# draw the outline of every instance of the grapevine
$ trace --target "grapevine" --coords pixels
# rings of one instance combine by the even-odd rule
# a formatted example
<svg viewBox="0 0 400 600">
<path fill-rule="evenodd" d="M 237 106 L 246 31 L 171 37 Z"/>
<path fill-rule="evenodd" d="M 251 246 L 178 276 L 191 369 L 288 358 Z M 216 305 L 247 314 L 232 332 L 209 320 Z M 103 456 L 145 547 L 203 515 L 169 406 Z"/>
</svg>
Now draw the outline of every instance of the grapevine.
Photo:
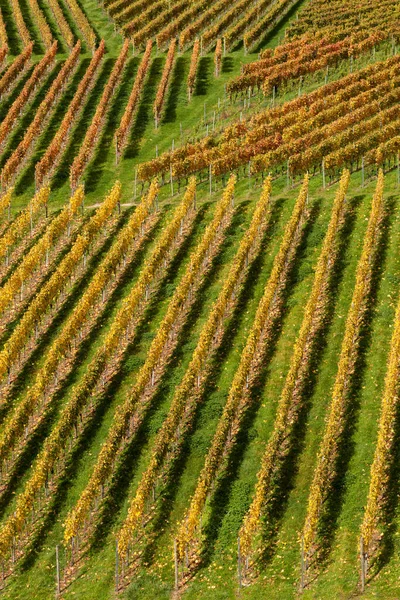
<svg viewBox="0 0 400 600">
<path fill-rule="evenodd" d="M 96 35 L 89 23 L 84 13 L 76 0 L 66 0 L 66 2 L 78 27 L 82 33 L 85 40 L 89 48 L 94 52 L 96 45 Z"/>
<path fill-rule="evenodd" d="M 380 171 L 364 242 L 362 253 L 357 267 L 356 280 L 352 301 L 347 318 L 345 332 L 342 344 L 337 373 L 332 395 L 328 418 L 322 439 L 309 495 L 307 513 L 303 531 L 303 541 L 304 553 L 309 561 L 315 549 L 318 527 L 324 505 L 329 494 L 333 480 L 336 474 L 338 456 L 346 420 L 346 410 L 349 399 L 348 395 L 349 385 L 354 372 L 360 341 L 361 328 L 363 323 L 363 318 L 367 309 L 372 277 L 374 258 L 376 253 L 384 207 L 383 192 L 383 172 Z"/>
<path fill-rule="evenodd" d="M 33 47 L 33 43 L 30 43 L 20 55 L 16 57 L 12 63 L 8 68 L 4 74 L 0 79 L 0 98 L 2 99 L 5 95 L 11 91 L 12 87 L 14 87 L 19 77 L 25 70 L 29 65 L 30 60 L 32 53 Z"/>
<path fill-rule="evenodd" d="M 379 527 L 383 525 L 384 511 L 390 478 L 390 470 L 393 463 L 393 453 L 399 394 L 398 396 L 400 356 L 400 303 L 398 303 L 395 316 L 386 374 L 379 421 L 377 441 L 373 460 L 370 470 L 370 479 L 368 496 L 361 527 L 361 533 L 364 551 L 368 558 L 372 557 L 377 553 L 381 539 L 381 532 Z M 380 184 L 383 188 L 383 176 L 380 170 Z"/>
<path fill-rule="evenodd" d="M 3 188 L 10 186 L 16 178 L 26 161 L 29 153 L 37 141 L 38 136 L 41 132 L 51 113 L 59 97 L 62 93 L 67 83 L 71 78 L 78 64 L 81 46 L 79 41 L 78 41 L 69 57 L 65 62 L 40 105 L 33 120 L 25 133 L 23 138 L 15 150 L 5 164 L 1 172 L 1 180 Z"/>
<path fill-rule="evenodd" d="M 1 9 L 0 10 L 0 47 L 7 48 L 8 50 L 8 38 L 6 29 L 3 15 Z"/>
<path fill-rule="evenodd" d="M 72 190 L 76 189 L 87 166 L 94 152 L 108 112 L 110 108 L 112 98 L 116 89 L 120 82 L 126 62 L 130 43 L 129 40 L 125 40 L 124 44 L 116 61 L 99 102 L 95 114 L 87 131 L 79 151 L 72 164 L 70 172 L 70 181 Z"/>
<path fill-rule="evenodd" d="M 189 103 L 191 99 L 194 92 L 199 60 L 200 52 L 200 43 L 197 38 L 193 47 L 188 77 L 187 83 L 188 97 Z"/>
<path fill-rule="evenodd" d="M 35 166 L 35 181 L 37 189 L 49 181 L 59 162 L 68 141 L 68 136 L 79 116 L 83 108 L 85 98 L 93 87 L 98 70 L 105 52 L 105 45 L 103 39 L 95 51 L 85 74 L 78 87 L 58 130 L 42 158 Z"/>
<path fill-rule="evenodd" d="M 69 277 L 73 272 L 78 262 L 84 255 L 93 240 L 106 222 L 118 202 L 120 193 L 118 183 L 113 189 L 83 229 L 71 248 L 52 275 L 31 302 L 11 335 L 0 352 L 0 380 L 11 368 L 28 339 L 31 335 L 35 325 L 42 319 L 50 306 L 51 302 L 65 285 Z M 81 186 L 76 192 L 79 204 L 83 203 L 83 189 Z M 42 188 L 43 191 L 38 193 L 44 195 L 48 188 Z"/>
<path fill-rule="evenodd" d="M 158 87 L 155 100 L 153 109 L 155 121 L 155 127 L 157 128 L 161 119 L 163 109 L 170 82 L 175 61 L 176 45 L 176 40 L 173 40 L 171 44 L 166 58 L 166 62 L 163 71 L 160 83 Z"/>
<path fill-rule="evenodd" d="M 134 385 L 129 391 L 124 402 L 117 409 L 113 423 L 110 427 L 89 482 L 67 522 L 65 537 L 67 542 L 76 536 L 91 508 L 94 499 L 100 487 L 105 485 L 112 474 L 113 466 L 122 450 L 124 438 L 132 439 L 132 421 L 136 430 L 143 419 L 144 413 L 150 400 L 144 393 L 148 385 L 153 389 L 155 385 L 155 373 L 160 363 L 165 364 L 172 351 L 170 339 L 177 339 L 177 333 L 184 323 L 179 318 L 184 310 L 187 315 L 189 302 L 193 302 L 195 289 L 203 279 L 205 266 L 211 264 L 211 258 L 219 247 L 223 238 L 222 234 L 231 220 L 233 203 L 232 202 L 236 178 L 232 175 L 216 208 L 214 219 L 205 231 L 198 245 L 191 255 L 188 268 L 180 281 L 168 306 L 166 314 L 148 351 L 145 362 L 138 373 Z"/>
<path fill-rule="evenodd" d="M 222 62 L 222 42 L 220 38 L 217 41 L 214 55 L 215 75 L 218 78 L 221 72 Z"/>
<path fill-rule="evenodd" d="M 98 300 L 103 293 L 113 274 L 125 256 L 130 247 L 134 245 L 135 238 L 140 242 L 144 237 L 144 225 L 154 205 L 158 189 L 157 183 L 153 183 L 148 192 L 126 225 L 118 235 L 110 251 L 103 260 L 81 298 L 60 332 L 46 353 L 43 365 L 38 372 L 33 385 L 6 422 L 0 440 L 0 462 L 7 461 L 23 431 L 26 439 L 42 422 L 51 397 L 49 389 L 56 373 L 71 346 L 72 342 L 82 330 L 85 321 Z M 71 199 L 73 203 L 70 210 L 67 206 L 65 211 L 76 210 L 82 198 L 80 193 L 76 193 Z M 118 184 L 113 191 L 116 198 L 121 194 L 121 188 Z M 46 398 L 46 403 L 40 402 L 44 394 Z"/>
<path fill-rule="evenodd" d="M 70 28 L 69 24 L 65 18 L 62 10 L 59 3 L 59 0 L 48 0 L 51 9 L 53 13 L 58 26 L 65 41 L 68 47 L 71 49 L 73 48 L 75 41 L 75 37 Z"/>
<path fill-rule="evenodd" d="M 243 282 L 244 276 L 259 248 L 261 238 L 268 224 L 271 215 L 270 204 L 271 178 L 267 178 L 260 199 L 256 206 L 250 226 L 242 239 L 222 289 L 210 312 L 209 316 L 203 328 L 189 365 L 179 386 L 176 390 L 167 416 L 154 442 L 148 467 L 143 474 L 129 508 L 128 514 L 118 536 L 118 546 L 121 556 L 124 556 L 137 529 L 144 520 L 146 507 L 146 502 L 160 477 L 160 473 L 169 453 L 176 453 L 176 443 L 182 444 L 184 438 L 190 427 L 194 411 L 199 399 L 199 388 L 204 379 L 211 355 L 215 353 L 222 339 L 223 332 L 236 304 L 238 296 L 237 291 Z M 162 485 L 166 484 L 164 475 Z"/>
<path fill-rule="evenodd" d="M 0 148 L 2 148 L 7 138 L 17 122 L 19 116 L 32 97 L 33 93 L 36 89 L 49 69 L 54 65 L 57 49 L 57 44 L 55 41 L 42 59 L 35 67 L 30 77 L 9 110 L 3 121 L 0 123 Z"/>
<path fill-rule="evenodd" d="M 5 559 L 9 553 L 13 539 L 17 535 L 22 533 L 22 526 L 27 525 L 30 512 L 35 503 L 35 496 L 46 483 L 53 468 L 62 457 L 66 439 L 72 434 L 82 411 L 89 399 L 90 393 L 99 381 L 100 377 L 111 357 L 121 347 L 121 339 L 132 320 L 132 316 L 139 307 L 140 302 L 149 297 L 146 290 L 158 271 L 164 269 L 164 260 L 172 248 L 173 241 L 185 237 L 181 235 L 183 219 L 193 213 L 193 203 L 195 196 L 196 184 L 194 178 L 190 183 L 182 201 L 178 206 L 172 220 L 165 229 L 150 258 L 146 263 L 136 283 L 120 308 L 102 345 L 92 360 L 84 376 L 74 391 L 69 402 L 65 405 L 55 426 L 43 445 L 42 449 L 35 462 L 31 475 L 17 500 L 16 510 L 4 523 L 0 531 L 0 552 Z"/>
<path fill-rule="evenodd" d="M 26 281 L 34 272 L 37 267 L 46 256 L 54 243 L 63 233 L 69 225 L 73 217 L 81 205 L 81 194 L 71 197 L 70 201 L 56 218 L 51 222 L 43 236 L 39 240 L 29 251 L 23 258 L 21 262 L 0 289 L 0 316 L 11 303 L 15 295 L 19 291 Z M 50 192 L 49 188 L 43 188 L 43 195 L 47 203 Z"/>
<path fill-rule="evenodd" d="M 29 47 L 32 42 L 31 41 L 30 35 L 24 20 L 20 6 L 18 0 L 11 0 L 11 6 L 15 22 L 24 47 Z"/>
<path fill-rule="evenodd" d="M 266 512 L 273 490 L 273 484 L 285 458 L 289 455 L 293 433 L 301 407 L 301 397 L 310 367 L 310 363 L 316 339 L 326 312 L 329 283 L 337 254 L 337 233 L 343 220 L 345 205 L 345 199 L 350 177 L 349 171 L 344 170 L 333 206 L 331 218 L 316 269 L 312 290 L 304 311 L 304 316 L 300 331 L 296 341 L 284 387 L 279 401 L 273 430 L 265 450 L 257 477 L 254 496 L 239 533 L 242 568 L 247 564 L 262 522 L 262 514 Z"/>
<path fill-rule="evenodd" d="M 149 70 L 152 47 L 152 41 L 149 40 L 137 73 L 133 87 L 126 107 L 118 128 L 115 134 L 116 156 L 118 162 L 127 143 L 129 132 L 132 126 L 134 115 L 137 110 L 141 94 L 142 93 L 146 77 Z"/>
<path fill-rule="evenodd" d="M 240 423 L 240 416 L 244 411 L 239 408 L 248 401 L 249 378 L 256 362 L 263 356 L 272 336 L 272 323 L 280 312 L 279 306 L 283 287 L 287 277 L 289 265 L 292 263 L 295 250 L 301 238 L 301 231 L 305 216 L 308 193 L 308 175 L 306 175 L 291 218 L 286 227 L 279 251 L 275 259 L 271 274 L 263 296 L 258 306 L 255 318 L 251 329 L 248 335 L 245 347 L 241 355 L 240 363 L 233 380 L 225 406 L 208 452 L 186 515 L 179 528 L 176 541 L 178 557 L 181 562 L 187 551 L 193 543 L 200 527 L 200 518 L 213 482 L 222 464 L 223 459 L 232 443 L 232 437 L 238 430 Z M 261 343 L 263 351 L 259 348 Z"/>
<path fill-rule="evenodd" d="M 33 229 L 33 220 L 43 206 L 46 206 L 48 201 L 49 189 L 44 189 L 36 194 L 25 209 L 17 216 L 5 233 L 0 239 L 0 259 L 8 255 L 10 250 L 23 236 L 28 228 Z M 10 203 L 13 189 L 9 189 L 3 197 L 5 202 Z"/>
<path fill-rule="evenodd" d="M 46 48 L 48 49 L 52 46 L 53 42 L 53 37 L 50 28 L 42 11 L 39 6 L 37 0 L 28 0 L 29 5 L 35 21 L 40 32 L 43 41 Z"/>
</svg>

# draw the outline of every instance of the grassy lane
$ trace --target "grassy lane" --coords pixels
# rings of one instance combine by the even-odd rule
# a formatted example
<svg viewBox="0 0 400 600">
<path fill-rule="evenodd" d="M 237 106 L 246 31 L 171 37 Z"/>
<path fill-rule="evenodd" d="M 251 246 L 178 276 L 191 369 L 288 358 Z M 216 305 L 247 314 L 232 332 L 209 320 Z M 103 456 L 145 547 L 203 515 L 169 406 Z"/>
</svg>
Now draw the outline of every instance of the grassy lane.
<svg viewBox="0 0 400 600">
<path fill-rule="evenodd" d="M 78 4 L 80 5 L 99 39 L 104 39 L 105 41 L 107 50 L 111 55 L 116 57 L 119 53 L 123 39 L 120 34 L 116 33 L 113 22 L 97 0 L 78 0 Z"/>
</svg>

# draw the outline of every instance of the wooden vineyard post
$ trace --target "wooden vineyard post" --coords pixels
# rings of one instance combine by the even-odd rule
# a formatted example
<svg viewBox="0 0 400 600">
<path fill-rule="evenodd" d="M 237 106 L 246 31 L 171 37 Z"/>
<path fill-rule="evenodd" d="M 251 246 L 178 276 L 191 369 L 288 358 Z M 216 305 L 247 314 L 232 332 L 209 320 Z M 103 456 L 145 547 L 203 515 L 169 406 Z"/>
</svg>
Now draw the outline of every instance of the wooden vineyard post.
<svg viewBox="0 0 400 600">
<path fill-rule="evenodd" d="M 323 185 L 323 189 L 326 189 L 326 185 L 325 172 L 325 162 L 323 158 L 322 163 L 322 173 Z"/>
<path fill-rule="evenodd" d="M 59 555 L 59 547 L 57 544 L 55 549 L 56 553 L 56 597 L 59 597 L 60 593 L 60 574 Z"/>
<path fill-rule="evenodd" d="M 305 588 L 306 568 L 304 556 L 304 540 L 302 537 L 301 544 L 301 576 L 300 587 L 300 591 L 303 592 Z"/>
<path fill-rule="evenodd" d="M 118 544 L 118 540 L 116 540 L 115 557 L 115 590 L 117 594 L 119 590 L 119 561 Z"/>
<path fill-rule="evenodd" d="M 365 585 L 367 566 L 366 556 L 364 550 L 364 543 L 363 538 L 361 535 L 360 542 L 360 552 L 361 574 L 361 592 L 363 593 L 365 590 Z"/>
<path fill-rule="evenodd" d="M 175 195 L 174 194 L 173 180 L 172 169 L 172 163 L 170 166 L 170 178 L 171 192 L 171 196 Z"/>
<path fill-rule="evenodd" d="M 209 169 L 209 192 L 211 196 L 212 194 L 212 165 L 210 162 Z"/>
<path fill-rule="evenodd" d="M 397 154 L 397 185 L 399 185 L 400 183 L 400 155 L 398 152 Z"/>
<path fill-rule="evenodd" d="M 238 563 L 237 567 L 238 571 L 238 578 L 239 588 L 242 588 L 242 581 L 241 562 L 241 553 L 240 542 L 240 538 L 238 535 Z"/>
<path fill-rule="evenodd" d="M 174 562 L 175 582 L 175 590 L 178 590 L 179 584 L 178 562 L 177 547 L 177 541 L 175 538 L 174 543 Z"/>
</svg>

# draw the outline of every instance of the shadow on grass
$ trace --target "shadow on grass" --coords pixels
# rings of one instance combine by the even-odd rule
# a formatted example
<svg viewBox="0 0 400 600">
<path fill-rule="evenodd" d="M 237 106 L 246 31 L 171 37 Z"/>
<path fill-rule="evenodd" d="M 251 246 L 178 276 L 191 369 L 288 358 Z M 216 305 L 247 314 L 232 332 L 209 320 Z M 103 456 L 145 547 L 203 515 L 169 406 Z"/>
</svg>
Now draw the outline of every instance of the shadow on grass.
<svg viewBox="0 0 400 600">
<path fill-rule="evenodd" d="M 233 58 L 229 56 L 225 56 L 222 60 L 222 72 L 225 73 L 232 73 L 234 69 L 234 63 Z"/>
<path fill-rule="evenodd" d="M 56 170 L 52 180 L 52 190 L 60 189 L 68 179 L 71 166 L 74 158 L 78 153 L 84 137 L 96 110 L 98 102 L 110 75 L 112 69 L 114 65 L 114 59 L 108 57 L 105 61 L 96 82 L 87 99 L 82 113 L 77 123 L 73 129 L 70 138 L 66 151 L 64 153 L 60 164 Z"/>
<path fill-rule="evenodd" d="M 218 380 L 228 355 L 234 345 L 237 330 L 245 315 L 245 311 L 249 301 L 253 296 L 258 276 L 262 270 L 263 256 L 273 235 L 273 227 L 279 217 L 284 200 L 282 199 L 275 203 L 272 212 L 271 223 L 264 236 L 258 253 L 252 263 L 241 288 L 236 307 L 227 325 L 219 347 L 210 363 L 203 390 L 196 399 L 193 417 L 188 428 L 184 427 L 180 442 L 169 462 L 163 476 L 161 485 L 166 485 L 160 491 L 155 516 L 151 525 L 147 543 L 143 555 L 144 562 L 152 562 L 157 548 L 157 541 L 163 530 L 171 512 L 179 488 L 179 484 L 191 452 L 192 436 L 196 429 L 202 414 L 202 407 L 205 399 L 215 392 Z M 192 419 L 189 414 L 188 419 Z"/>
<path fill-rule="evenodd" d="M 12 15 L 12 11 L 10 7 L 10 0 L 3 0 L 1 7 L 3 18 L 5 24 L 9 48 L 12 55 L 16 55 L 22 52 L 23 48 L 17 28 Z"/>
<path fill-rule="evenodd" d="M 18 119 L 18 123 L 11 135 L 8 142 L 6 150 L 1 157 L 0 165 L 2 168 L 22 139 L 26 131 L 33 119 L 40 104 L 44 98 L 52 82 L 58 73 L 60 68 L 60 64 L 57 64 L 48 74 L 30 106 L 28 111 L 27 111 Z"/>
<path fill-rule="evenodd" d="M 176 121 L 176 110 L 179 99 L 179 95 L 181 91 L 183 82 L 184 82 L 187 72 L 187 65 L 188 61 L 186 57 L 181 56 L 177 58 L 172 76 L 172 79 L 168 94 L 168 99 L 166 105 L 162 123 L 170 123 Z"/>
<path fill-rule="evenodd" d="M 16 195 L 23 194 L 27 187 L 34 181 L 35 175 L 35 164 L 41 159 L 57 132 L 63 118 L 68 109 L 69 105 L 73 98 L 77 88 L 85 72 L 90 61 L 90 58 L 83 58 L 73 78 L 66 91 L 60 99 L 51 118 L 44 131 L 39 138 L 39 142 L 36 147 L 34 152 L 17 183 L 15 187 Z"/>
<path fill-rule="evenodd" d="M 110 107 L 104 127 L 96 148 L 94 155 L 87 168 L 87 174 L 85 178 L 85 192 L 91 192 L 95 191 L 100 180 L 109 155 L 110 147 L 114 147 L 114 142 L 113 138 L 132 88 L 139 61 L 137 57 L 129 60 L 127 65 L 125 74 L 120 86 L 115 95 Z"/>
<path fill-rule="evenodd" d="M 283 290 L 281 305 L 272 327 L 273 333 L 267 348 L 264 348 L 262 355 L 262 366 L 253 385 L 249 391 L 249 401 L 246 410 L 243 415 L 239 430 L 232 449 L 227 456 L 226 465 L 216 481 L 214 491 L 209 503 L 210 516 L 202 532 L 204 541 L 200 558 L 199 567 L 207 566 L 212 559 L 222 522 L 226 514 L 232 487 L 237 477 L 243 459 L 244 453 L 250 440 L 252 427 L 258 411 L 260 400 L 269 374 L 269 365 L 273 355 L 284 324 L 287 311 L 287 303 L 297 282 L 299 269 L 307 246 L 307 241 L 315 224 L 321 208 L 321 200 L 317 200 L 311 208 L 309 218 L 303 230 L 301 240 L 295 254 L 295 258 L 288 274 L 288 278 Z M 246 507 L 244 502 L 241 509 L 244 513 Z"/>
<path fill-rule="evenodd" d="M 275 37 L 282 31 L 285 32 L 286 27 L 289 21 L 307 0 L 298 0 L 286 14 L 282 19 L 280 19 L 276 26 L 263 37 L 260 41 L 255 50 L 255 52 L 260 52 L 265 45 Z"/>
<path fill-rule="evenodd" d="M 220 251 L 213 261 L 210 269 L 202 282 L 197 294 L 197 298 L 185 319 L 185 323 L 178 337 L 175 348 L 169 360 L 164 373 L 141 425 L 138 431 L 133 437 L 123 456 L 119 459 L 115 473 L 102 510 L 101 515 L 93 535 L 92 544 L 94 549 L 101 549 L 105 537 L 108 533 L 129 490 L 129 485 L 132 479 L 132 473 L 136 465 L 143 445 L 148 441 L 150 433 L 150 419 L 156 412 L 163 401 L 179 384 L 174 373 L 173 365 L 179 365 L 184 358 L 186 350 L 183 341 L 190 338 L 193 328 L 198 318 L 205 300 L 207 291 L 216 280 L 223 260 L 223 255 L 231 245 L 230 238 L 242 223 L 245 203 L 242 203 L 236 212 L 228 229 Z"/>
<path fill-rule="evenodd" d="M 210 56 L 207 56 L 200 58 L 199 63 L 196 80 L 195 95 L 206 95 L 210 84 L 210 80 L 212 76 L 212 60 Z"/>
<path fill-rule="evenodd" d="M 354 453 L 354 436 L 358 423 L 358 416 L 360 408 L 360 392 L 364 380 L 366 364 L 366 358 L 371 339 L 374 313 L 388 248 L 389 237 L 387 233 L 393 219 L 394 202 L 390 201 L 387 206 L 379 237 L 378 246 L 372 269 L 371 289 L 367 301 L 367 306 L 360 334 L 360 339 L 354 371 L 349 388 L 347 405 L 344 420 L 344 430 L 340 440 L 339 453 L 334 470 L 335 476 L 332 481 L 318 530 L 320 547 L 319 556 L 322 563 L 326 563 L 329 557 L 346 491 L 346 479 L 349 463 Z"/>
<path fill-rule="evenodd" d="M 136 116 L 132 129 L 127 147 L 124 154 L 124 158 L 134 158 L 139 154 L 140 148 L 140 144 L 148 124 L 151 118 L 150 114 L 152 109 L 152 102 L 154 101 L 156 90 L 162 70 L 163 59 L 159 57 L 153 60 L 148 76 L 146 80 L 141 99 Z"/>
<path fill-rule="evenodd" d="M 69 373 L 63 380 L 59 388 L 54 394 L 45 419 L 26 446 L 15 467 L 6 493 L 1 496 L 0 503 L 0 513 L 5 509 L 19 482 L 21 477 L 31 464 L 33 458 L 37 455 L 56 420 L 59 410 L 59 404 L 79 378 L 79 374 L 73 366 L 83 364 L 91 350 L 98 341 L 104 331 L 104 327 L 112 316 L 115 308 L 124 296 L 126 289 L 131 283 L 132 279 L 138 271 L 142 263 L 146 248 L 150 240 L 148 238 L 132 261 L 127 266 L 117 287 L 108 299 L 103 309 L 94 322 L 88 335 L 80 346 L 69 368 Z M 160 220 L 151 231 L 150 235 L 155 235 L 162 225 Z M 122 225 L 127 221 L 129 211 L 125 211 Z"/>
<path fill-rule="evenodd" d="M 262 536 L 263 543 L 258 566 L 264 568 L 273 558 L 276 548 L 276 540 L 280 525 L 286 510 L 290 493 L 293 487 L 298 468 L 298 459 L 303 449 L 311 403 L 318 376 L 318 366 L 321 361 L 326 350 L 326 344 L 333 318 L 338 290 L 344 274 L 346 259 L 347 242 L 353 231 L 356 220 L 356 209 L 360 202 L 362 197 L 354 197 L 339 234 L 339 243 L 337 259 L 331 276 L 327 293 L 329 300 L 324 312 L 323 318 L 316 333 L 311 351 L 309 364 L 305 372 L 299 395 L 299 403 L 295 415 L 295 424 L 287 444 L 288 451 L 284 457 L 273 483 L 273 489 L 267 511 L 262 518 L 263 523 Z"/>
</svg>

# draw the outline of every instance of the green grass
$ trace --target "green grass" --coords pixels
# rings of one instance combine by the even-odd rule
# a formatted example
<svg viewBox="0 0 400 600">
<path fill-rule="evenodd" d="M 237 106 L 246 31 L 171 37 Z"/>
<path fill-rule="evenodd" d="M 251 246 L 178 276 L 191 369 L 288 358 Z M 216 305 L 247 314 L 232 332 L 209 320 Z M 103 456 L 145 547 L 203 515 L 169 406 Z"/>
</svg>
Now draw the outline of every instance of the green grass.
<svg viewBox="0 0 400 600">
<path fill-rule="evenodd" d="M 330 213 L 336 186 L 323 190 L 320 175 L 310 181 L 310 200 L 314 213 L 289 282 L 286 301 L 275 344 L 252 410 L 226 473 L 219 479 L 205 511 L 206 550 L 203 563 L 182 593 L 182 599 L 291 599 L 299 596 L 300 554 L 299 538 L 304 521 L 309 488 L 336 373 L 338 358 L 375 183 L 373 179 L 362 188 L 360 172 L 351 177 L 349 226 L 342 241 L 342 256 L 333 301 L 334 306 L 317 366 L 295 468 L 276 521 L 274 536 L 266 541 L 271 553 L 255 583 L 239 591 L 236 573 L 238 529 L 251 500 L 263 450 L 271 432 L 279 398 L 289 366 L 292 350 L 301 322 Z M 399 195 L 395 172 L 386 175 L 385 194 L 388 199 L 388 220 L 385 231 L 386 250 L 380 255 L 380 269 L 359 376 L 359 388 L 354 396 L 354 420 L 336 513 L 331 528 L 328 557 L 318 578 L 303 594 L 304 599 L 358 598 L 358 535 L 365 505 L 395 307 L 399 296 L 400 266 L 398 251 L 400 240 Z M 240 64 L 255 59 L 240 48 L 225 58 L 220 78 L 214 78 L 212 52 L 201 59 L 197 89 L 189 106 L 186 95 L 186 82 L 191 52 L 178 55 L 163 121 L 158 130 L 154 129 L 152 106 L 166 55 L 156 51 L 124 159 L 116 166 L 113 136 L 129 95 L 140 58 L 130 57 L 120 86 L 115 95 L 100 140 L 85 176 L 86 205 L 98 204 L 118 177 L 123 185 L 123 203 L 134 204 L 134 174 L 137 164 L 189 139 L 201 138 L 212 126 L 214 110 L 218 114 L 217 131 L 244 112 L 244 116 L 269 106 L 270 98 L 254 97 L 249 111 L 240 99 L 229 104 L 224 97 L 224 85 L 240 71 Z M 205 395 L 197 410 L 194 428 L 186 443 L 184 457 L 176 464 L 173 481 L 165 491 L 154 544 L 146 546 L 148 565 L 141 564 L 121 598 L 143 600 L 170 598 L 173 590 L 172 539 L 192 495 L 234 375 L 287 222 L 296 199 L 298 188 L 287 189 L 285 176 L 273 183 L 274 218 L 215 362 Z M 128 503 L 148 463 L 154 438 L 167 413 L 175 389 L 184 375 L 202 327 L 221 289 L 230 264 L 250 219 L 261 189 L 259 180 L 244 177 L 238 181 L 235 197 L 237 209 L 224 246 L 201 290 L 143 426 L 125 455 L 92 548 L 81 571 L 62 597 L 98 600 L 114 597 L 115 534 L 127 513 Z M 2 595 L 8 600 L 53 598 L 55 589 L 55 546 L 63 540 L 63 521 L 85 487 L 117 408 L 134 382 L 176 286 L 188 263 L 190 254 L 211 219 L 223 182 L 216 180 L 210 196 L 207 182 L 201 183 L 198 191 L 199 213 L 194 230 L 153 299 L 115 381 L 76 452 L 32 550 L 9 581 Z M 77 355 L 75 369 L 62 385 L 48 419 L 29 445 L 6 502 L 0 503 L 2 516 L 10 514 L 30 472 L 29 467 L 60 412 L 100 346 L 123 299 L 127 296 L 181 194 L 175 185 L 173 198 L 168 184 L 159 193 L 163 218 L 109 300 L 104 312 Z M 94 0 L 81 0 L 81 4 L 98 37 L 105 38 L 108 52 L 96 84 L 71 135 L 64 156 L 52 184 L 51 210 L 57 210 L 69 199 L 69 168 L 92 117 L 108 76 L 121 47 L 122 38 L 116 33 L 112 22 Z M 57 106 L 15 188 L 14 215 L 34 194 L 33 163 L 42 155 L 61 121 L 90 57 L 85 46 L 81 66 Z M 395 504 L 392 530 L 387 540 L 387 562 L 368 584 L 364 598 L 397 598 L 400 547 L 398 529 L 400 508 Z M 112 240 L 107 240 L 106 246 L 90 264 L 86 281 L 74 287 L 66 307 L 55 321 L 20 380 L 18 394 L 26 390 L 43 361 L 43 349 L 53 339 L 76 304 L 86 283 Z M 18 144 L 49 84 L 49 77 L 20 119 L 1 158 L 1 165 Z M 8 3 L 4 8 L 12 54 L 20 50 Z M 324 73 L 303 80 L 303 93 L 322 85 Z M 295 12 L 263 44 L 274 48 Z M 0 109 L 2 117 L 28 77 L 27 73 Z M 294 82 L 277 98 L 278 102 L 296 97 L 298 84 Z M 346 60 L 330 73 L 330 79 L 340 78 L 350 70 Z M 355 61 L 354 68 L 360 68 L 372 59 L 367 55 Z M 384 46 L 377 51 L 376 60 L 385 56 L 389 49 Z M 78 32 L 63 3 L 62 6 L 74 31 Z M 28 23 L 37 38 L 34 23 Z"/>
</svg>

